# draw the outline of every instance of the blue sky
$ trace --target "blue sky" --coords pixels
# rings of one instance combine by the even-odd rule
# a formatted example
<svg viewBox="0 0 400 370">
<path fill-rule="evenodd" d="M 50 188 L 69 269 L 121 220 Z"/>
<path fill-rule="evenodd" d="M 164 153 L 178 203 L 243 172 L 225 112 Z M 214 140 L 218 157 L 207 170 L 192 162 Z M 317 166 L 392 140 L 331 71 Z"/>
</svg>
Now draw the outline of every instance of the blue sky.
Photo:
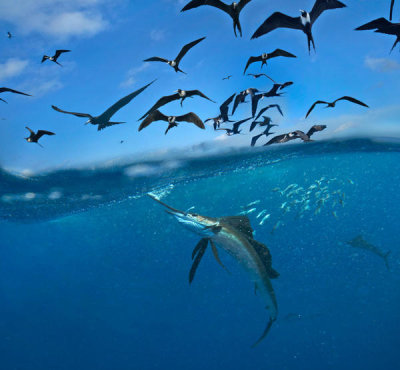
<svg viewBox="0 0 400 370">
<path fill-rule="evenodd" d="M 211 7 L 202 7 L 183 13 L 179 10 L 189 1 L 159 0 L 138 1 L 134 0 L 15 0 L 11 2 L 0 0 L 0 77 L 1 85 L 32 93 L 34 98 L 2 93 L 9 104 L 1 104 L 0 121 L 0 166 L 17 171 L 76 165 L 82 163 L 105 161 L 117 157 L 136 156 L 140 153 L 183 147 L 207 141 L 220 145 L 241 145 L 250 143 L 251 135 L 226 138 L 208 126 L 205 131 L 183 124 L 164 135 L 165 124 L 158 122 L 138 133 L 138 118 L 160 97 L 172 93 L 177 89 L 199 89 L 218 104 L 197 98 L 185 101 L 183 109 L 175 102 L 161 109 L 164 113 L 178 115 L 193 111 L 203 119 L 217 115 L 219 104 L 232 94 L 249 87 L 267 90 L 272 86 L 268 79 L 245 77 L 242 73 L 248 57 L 281 48 L 297 55 L 298 59 L 276 58 L 263 70 L 279 82 L 294 81 L 283 98 L 264 100 L 261 104 L 280 103 L 284 111 L 284 118 L 270 111 L 272 120 L 281 126 L 274 132 L 281 133 L 296 128 L 305 130 L 314 123 L 328 124 L 328 129 L 317 137 L 324 138 L 345 135 L 399 135 L 400 54 L 398 49 L 388 54 L 395 38 L 367 31 L 355 32 L 354 28 L 381 16 L 388 17 L 390 1 L 343 0 L 349 7 L 325 12 L 313 27 L 317 53 L 308 55 L 306 36 L 300 31 L 279 29 L 256 40 L 250 40 L 251 35 L 266 18 L 276 10 L 297 17 L 300 9 L 311 10 L 314 0 L 283 0 L 279 2 L 254 0 L 243 9 L 241 16 L 243 38 L 234 38 L 231 19 L 224 13 Z M 156 78 L 157 82 L 115 115 L 113 119 L 128 123 L 98 132 L 94 126 L 84 126 L 84 119 L 55 112 L 49 107 L 53 104 L 67 110 L 99 114 L 120 98 L 150 82 Z M 143 59 L 153 56 L 174 58 L 184 44 L 204 36 L 208 37 L 191 50 L 182 61 L 181 67 L 188 75 L 177 74 L 166 65 L 159 63 L 142 63 Z M 316 109 L 305 122 L 304 117 L 309 106 L 317 99 L 333 100 L 344 95 L 351 95 L 369 104 L 371 109 L 343 103 L 333 110 Z M 22 139 L 27 136 L 26 126 L 54 131 L 57 135 L 42 139 L 43 149 Z M 62 68 L 50 62 L 40 63 L 43 54 L 52 54 L 57 49 L 72 49 L 71 53 L 60 56 Z M 239 106 L 234 118 L 238 120 L 250 116 L 250 103 Z M 250 66 L 248 72 L 259 73 L 259 64 Z M 231 81 L 221 81 L 226 74 L 233 74 Z M 397 6 L 394 19 L 400 19 L 400 10 Z M 6 36 L 7 30 L 16 36 L 10 40 Z"/>
</svg>

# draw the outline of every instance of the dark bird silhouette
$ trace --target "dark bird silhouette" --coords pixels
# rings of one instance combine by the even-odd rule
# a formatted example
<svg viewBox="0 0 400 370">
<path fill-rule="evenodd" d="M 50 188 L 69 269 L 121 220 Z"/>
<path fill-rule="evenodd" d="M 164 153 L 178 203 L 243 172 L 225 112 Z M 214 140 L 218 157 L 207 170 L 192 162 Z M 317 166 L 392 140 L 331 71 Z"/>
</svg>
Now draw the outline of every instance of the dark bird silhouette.
<svg viewBox="0 0 400 370">
<path fill-rule="evenodd" d="M 62 53 L 70 52 L 70 50 L 56 50 L 55 54 L 52 56 L 43 55 L 41 63 L 46 62 L 44 61 L 49 60 L 61 66 L 62 66 L 58 61 L 58 59 Z"/>
<path fill-rule="evenodd" d="M 10 39 L 14 36 L 9 32 L 7 32 L 7 36 L 9 40 Z"/>
<path fill-rule="evenodd" d="M 178 122 L 187 122 L 194 123 L 198 128 L 205 129 L 204 123 L 202 121 L 195 113 L 191 112 L 187 114 L 179 116 L 167 116 L 155 109 L 150 115 L 149 114 L 141 124 L 137 130 L 140 131 L 148 126 L 152 123 L 158 121 L 163 121 L 168 122 L 168 126 L 165 132 L 166 135 L 170 129 L 178 126 Z"/>
<path fill-rule="evenodd" d="M 257 121 L 261 115 L 267 111 L 267 110 L 272 108 L 276 108 L 283 117 L 283 113 L 280 106 L 277 104 L 271 104 L 266 107 L 261 109 L 257 115 L 255 119 L 255 121 Z"/>
<path fill-rule="evenodd" d="M 207 37 L 203 37 L 199 39 L 189 43 L 184 46 L 179 53 L 177 57 L 173 60 L 169 60 L 164 58 L 158 57 L 153 57 L 143 60 L 146 62 L 156 61 L 157 62 L 162 62 L 166 63 L 172 67 L 173 69 L 174 67 L 175 72 L 180 72 L 186 74 L 186 73 L 182 71 L 179 67 L 179 65 L 182 59 L 190 49 L 205 39 Z"/>
<path fill-rule="evenodd" d="M 221 123 L 226 122 L 234 122 L 230 120 L 229 119 L 228 113 L 229 109 L 229 106 L 233 100 L 236 94 L 235 93 L 227 99 L 220 107 L 220 115 L 216 117 L 212 118 L 205 119 L 205 123 L 212 120 L 213 121 L 214 129 L 219 128 Z"/>
<path fill-rule="evenodd" d="M 272 135 L 275 133 L 271 133 L 270 130 L 272 127 L 277 125 L 269 125 L 262 133 L 253 137 L 251 142 L 251 146 L 255 146 L 255 145 L 259 138 L 260 138 L 263 136 L 269 137 L 267 136 Z"/>
<path fill-rule="evenodd" d="M 110 122 L 111 117 L 118 111 L 126 105 L 133 99 L 151 85 L 155 80 L 138 90 L 126 96 L 115 103 L 99 116 L 93 116 L 87 113 L 80 113 L 65 111 L 53 105 L 52 106 L 53 109 L 59 112 L 74 115 L 78 117 L 85 117 L 89 119 L 85 124 L 89 123 L 94 125 L 98 125 L 98 131 L 99 131 L 105 128 L 116 124 L 120 124 L 125 122 Z"/>
<path fill-rule="evenodd" d="M 26 125 L 26 129 L 30 132 L 30 136 L 24 139 L 28 142 L 35 143 L 36 143 L 42 147 L 43 147 L 38 141 L 43 135 L 47 135 L 51 136 L 56 134 L 55 133 L 48 131 L 42 130 L 38 130 L 37 133 L 36 133 L 28 127 Z"/>
<path fill-rule="evenodd" d="M 390 52 L 392 52 L 395 47 L 400 40 L 400 23 L 393 23 L 384 18 L 379 18 L 363 25 L 355 29 L 356 30 L 375 30 L 376 33 L 380 33 L 397 36 L 396 37 L 396 39 L 392 47 Z"/>
<path fill-rule="evenodd" d="M 241 120 L 233 124 L 233 125 L 232 129 L 226 128 L 219 128 L 215 130 L 224 130 L 228 136 L 236 135 L 241 133 L 241 130 L 239 130 L 239 127 L 244 123 L 251 119 L 251 117 L 249 117 L 249 118 Z"/>
<path fill-rule="evenodd" d="M 192 0 L 180 11 L 183 12 L 204 5 L 209 5 L 217 8 L 225 12 L 230 15 L 233 21 L 234 34 L 237 38 L 236 28 L 242 37 L 242 32 L 241 25 L 239 20 L 240 12 L 251 0 L 241 0 L 238 2 L 234 2 L 230 5 L 226 4 L 219 0 Z"/>
<path fill-rule="evenodd" d="M 390 11 L 390 21 L 392 21 L 393 15 L 393 11 L 395 0 L 391 0 Z"/>
<path fill-rule="evenodd" d="M 308 111 L 305 118 L 307 118 L 312 111 L 315 107 L 316 105 L 321 104 L 327 104 L 326 108 L 334 108 L 337 102 L 343 100 L 344 100 L 363 106 L 369 108 L 366 104 L 354 98 L 348 96 L 344 96 L 332 102 L 328 102 L 319 100 L 314 103 Z"/>
<path fill-rule="evenodd" d="M 266 126 L 269 128 L 276 126 L 279 126 L 275 124 L 271 124 L 272 120 L 270 117 L 264 116 L 263 117 L 263 121 L 258 121 L 254 120 L 252 123 L 250 127 L 250 133 L 258 124 L 260 127 L 264 127 Z"/>
<path fill-rule="evenodd" d="M 284 57 L 296 58 L 296 56 L 284 50 L 280 49 L 276 49 L 276 50 L 270 53 L 264 53 L 259 56 L 252 56 L 249 58 L 243 73 L 245 75 L 246 71 L 251 64 L 257 62 L 261 62 L 261 68 L 265 65 L 267 65 L 267 60 L 277 57 L 281 56 Z"/>
<path fill-rule="evenodd" d="M 311 50 L 311 43 L 315 52 L 315 45 L 312 32 L 312 27 L 315 22 L 322 13 L 327 10 L 346 7 L 346 5 L 339 1 L 335 0 L 316 0 L 312 9 L 309 13 L 304 10 L 300 10 L 301 13 L 300 17 L 291 17 L 279 12 L 275 12 L 267 19 L 264 22 L 256 31 L 252 37 L 253 40 L 278 28 L 289 28 L 303 31 L 307 36 L 309 53 Z"/>
<path fill-rule="evenodd" d="M 274 97 L 280 97 L 282 94 L 281 90 L 282 90 L 289 86 L 293 84 L 293 82 L 285 82 L 284 84 L 280 84 L 276 83 L 273 86 L 268 92 L 255 95 L 252 96 L 252 112 L 254 118 L 258 105 L 259 101 L 265 98 Z"/>
<path fill-rule="evenodd" d="M 251 76 L 255 78 L 256 79 L 257 79 L 264 76 L 271 80 L 274 84 L 275 83 L 277 82 L 274 80 L 269 76 L 264 73 L 256 74 L 249 73 L 248 75 L 247 73 L 247 76 Z"/>
<path fill-rule="evenodd" d="M 241 91 L 235 98 L 234 105 L 233 103 L 232 115 L 234 114 L 239 104 L 244 103 L 247 96 L 248 95 L 250 95 L 253 101 L 254 94 L 260 91 L 259 90 L 254 88 L 248 88 L 248 89 Z"/>
<path fill-rule="evenodd" d="M 223 78 L 221 79 L 224 80 L 229 80 L 232 76 L 233 75 L 229 75 Z"/>
<path fill-rule="evenodd" d="M 14 94 L 19 94 L 27 96 L 31 96 L 32 95 L 22 92 L 9 88 L 5 87 L 1 87 L 0 89 L 0 93 L 7 92 L 16 93 Z M 0 100 L 6 103 L 7 103 L 7 101 L 1 98 L 0 99 Z"/>
<path fill-rule="evenodd" d="M 199 96 L 212 102 L 214 103 L 216 102 L 212 100 L 198 90 L 184 90 L 178 89 L 175 94 L 167 96 L 165 96 L 159 99 L 139 120 L 141 120 L 149 114 L 159 108 L 173 101 L 180 99 L 180 103 L 182 107 L 183 101 L 187 98 L 191 98 L 195 96 Z"/>
<path fill-rule="evenodd" d="M 324 130 L 328 127 L 325 125 L 313 125 L 306 134 L 308 137 L 309 139 L 314 133 L 319 132 Z"/>
</svg>

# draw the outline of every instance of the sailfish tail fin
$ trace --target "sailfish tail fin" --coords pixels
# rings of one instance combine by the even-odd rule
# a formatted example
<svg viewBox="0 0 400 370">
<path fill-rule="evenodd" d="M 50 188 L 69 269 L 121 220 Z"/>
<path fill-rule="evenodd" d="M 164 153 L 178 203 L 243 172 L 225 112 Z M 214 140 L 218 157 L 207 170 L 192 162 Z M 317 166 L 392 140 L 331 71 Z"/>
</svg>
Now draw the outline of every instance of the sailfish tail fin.
<svg viewBox="0 0 400 370">
<path fill-rule="evenodd" d="M 390 271 L 390 269 L 388 261 L 388 257 L 391 253 L 391 251 L 388 251 L 383 257 L 383 258 L 385 262 L 386 268 L 387 266 L 388 271 Z"/>
<path fill-rule="evenodd" d="M 272 325 L 276 319 L 273 319 L 271 316 L 270 318 L 265 329 L 263 333 L 260 337 L 251 347 L 252 348 L 254 348 L 266 337 L 270 330 L 272 326 Z"/>
</svg>

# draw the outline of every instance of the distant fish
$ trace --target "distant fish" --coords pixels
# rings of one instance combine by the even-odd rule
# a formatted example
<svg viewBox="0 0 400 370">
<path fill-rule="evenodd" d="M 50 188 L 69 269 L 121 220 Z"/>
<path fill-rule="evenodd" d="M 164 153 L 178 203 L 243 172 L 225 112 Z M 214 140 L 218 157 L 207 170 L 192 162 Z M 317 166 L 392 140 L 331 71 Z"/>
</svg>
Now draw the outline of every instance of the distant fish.
<svg viewBox="0 0 400 370">
<path fill-rule="evenodd" d="M 349 179 L 348 178 L 348 182 L 352 185 L 354 185 L 354 184 L 353 180 Z"/>
<path fill-rule="evenodd" d="M 247 215 L 252 213 L 256 211 L 256 208 L 252 208 L 248 210 L 245 210 L 239 213 L 239 215 Z"/>
<path fill-rule="evenodd" d="M 262 210 L 256 217 L 257 218 L 259 218 L 266 214 L 267 211 L 266 210 Z"/>
<path fill-rule="evenodd" d="M 269 219 L 271 215 L 269 214 L 267 214 L 267 216 L 266 214 L 260 222 L 259 225 L 261 226 Z"/>
<path fill-rule="evenodd" d="M 249 208 L 260 203 L 260 200 L 256 200 L 248 204 L 247 205 L 242 207 L 243 208 Z"/>
<path fill-rule="evenodd" d="M 332 211 L 332 214 L 337 220 L 338 218 L 336 211 Z"/>
<path fill-rule="evenodd" d="M 276 230 L 280 227 L 281 223 L 280 219 L 273 227 L 272 231 L 271 229 L 271 233 L 272 235 L 275 231 Z"/>
<path fill-rule="evenodd" d="M 389 251 L 385 253 L 383 252 L 375 246 L 369 243 L 364 239 L 362 235 L 358 235 L 358 236 L 351 240 L 346 243 L 352 246 L 352 247 L 357 248 L 363 249 L 371 252 L 375 254 L 384 259 L 385 264 L 388 270 L 390 271 L 390 270 L 388 262 L 388 256 L 390 255 L 391 251 Z"/>
</svg>

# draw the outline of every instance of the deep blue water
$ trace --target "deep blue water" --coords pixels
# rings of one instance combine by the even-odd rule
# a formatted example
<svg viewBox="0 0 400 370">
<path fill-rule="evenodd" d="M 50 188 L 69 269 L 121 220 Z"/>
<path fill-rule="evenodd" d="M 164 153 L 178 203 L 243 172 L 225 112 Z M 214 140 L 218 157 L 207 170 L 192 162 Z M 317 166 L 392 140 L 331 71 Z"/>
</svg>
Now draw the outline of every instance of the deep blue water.
<svg viewBox="0 0 400 370">
<path fill-rule="evenodd" d="M 238 152 L 211 157 L 184 158 L 123 164 L 105 168 L 56 171 L 28 178 L 0 172 L 0 369 L 308 369 L 399 369 L 400 307 L 399 221 L 400 217 L 400 144 L 392 141 L 380 142 L 360 139 L 277 147 L 267 150 Z M 237 215 L 247 204 L 259 200 L 249 217 L 255 232 L 255 238 L 269 246 L 274 266 L 281 276 L 273 282 L 279 306 L 279 316 L 267 338 L 255 349 L 249 348 L 264 330 L 268 316 L 247 275 L 234 259 L 220 251 L 220 256 L 232 274 L 225 273 L 207 250 L 191 286 L 187 283 L 192 251 L 199 238 L 183 228 L 144 193 L 153 190 L 162 195 L 165 202 L 177 208 L 187 209 L 193 206 L 196 213 L 212 216 Z M 391 250 L 389 272 L 380 257 L 367 251 L 353 248 L 345 243 L 359 234 L 384 252 Z M 257 215 L 265 209 L 270 218 L 262 225 Z M 298 192 L 289 196 L 289 191 L 279 193 L 293 183 Z M 301 211 L 308 190 L 309 210 Z M 270 233 L 279 220 L 280 226 Z"/>
</svg>

